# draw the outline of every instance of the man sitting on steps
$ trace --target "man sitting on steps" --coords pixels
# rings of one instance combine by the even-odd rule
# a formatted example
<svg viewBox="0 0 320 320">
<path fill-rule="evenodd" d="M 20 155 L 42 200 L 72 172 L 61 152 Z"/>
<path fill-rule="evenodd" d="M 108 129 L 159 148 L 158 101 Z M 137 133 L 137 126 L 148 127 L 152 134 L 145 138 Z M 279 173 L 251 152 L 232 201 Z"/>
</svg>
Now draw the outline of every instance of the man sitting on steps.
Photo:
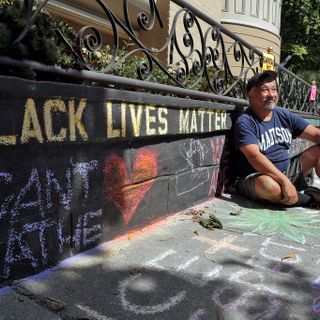
<svg viewBox="0 0 320 320">
<path fill-rule="evenodd" d="M 275 81 L 277 74 L 271 70 L 263 73 L 258 73 L 248 80 L 246 88 L 249 107 L 237 120 L 233 129 L 233 142 L 238 156 L 236 165 L 237 177 L 235 186 L 237 193 L 257 201 L 266 201 L 277 205 L 296 206 L 320 207 L 320 190 L 307 185 L 305 178 L 314 167 L 316 175 L 320 176 L 320 129 L 316 128 L 294 113 L 276 106 L 278 101 L 278 95 L 277 86 Z M 317 143 L 297 156 L 290 159 L 289 150 L 292 140 L 297 137 Z M 305 193 L 300 193 L 301 189 Z"/>
</svg>

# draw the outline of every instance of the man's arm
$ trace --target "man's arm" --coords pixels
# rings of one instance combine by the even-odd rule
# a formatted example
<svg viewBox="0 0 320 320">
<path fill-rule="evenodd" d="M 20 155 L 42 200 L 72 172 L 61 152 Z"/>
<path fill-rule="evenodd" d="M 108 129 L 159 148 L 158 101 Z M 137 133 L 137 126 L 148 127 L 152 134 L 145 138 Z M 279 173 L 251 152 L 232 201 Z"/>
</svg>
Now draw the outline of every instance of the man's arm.
<svg viewBox="0 0 320 320">
<path fill-rule="evenodd" d="M 260 152 L 258 145 L 253 144 L 249 144 L 244 146 L 239 149 L 243 153 L 250 164 L 256 171 L 262 174 L 270 177 L 278 183 L 281 187 L 283 198 L 281 202 L 284 204 L 290 205 L 295 203 L 298 201 L 297 190 L 291 182 L 286 175 L 285 175 L 277 168 L 274 165 L 267 157 Z"/>
<path fill-rule="evenodd" d="M 309 124 L 305 129 L 301 135 L 298 137 L 300 138 L 308 140 L 314 142 L 318 144 L 320 144 L 320 129 L 315 127 L 314 126 Z"/>
</svg>

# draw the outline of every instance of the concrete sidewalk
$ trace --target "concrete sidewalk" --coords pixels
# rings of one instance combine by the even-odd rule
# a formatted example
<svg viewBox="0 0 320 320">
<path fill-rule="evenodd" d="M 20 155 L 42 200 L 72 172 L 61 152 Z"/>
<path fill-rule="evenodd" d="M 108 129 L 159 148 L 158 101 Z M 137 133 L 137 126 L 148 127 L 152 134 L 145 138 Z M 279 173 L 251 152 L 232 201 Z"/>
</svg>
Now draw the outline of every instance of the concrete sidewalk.
<svg viewBox="0 0 320 320">
<path fill-rule="evenodd" d="M 0 319 L 35 320 L 77 319 L 118 320 L 125 319 L 222 320 L 275 319 L 320 320 L 320 211 L 300 208 L 281 209 L 271 207 L 267 208 L 241 198 L 225 195 L 178 214 L 145 228 L 104 244 L 90 251 L 65 261 L 55 268 L 35 276 L 16 282 L 14 286 L 0 289 Z M 207 230 L 196 221 L 201 217 L 207 217 L 210 213 L 221 219 L 224 229 Z"/>
</svg>

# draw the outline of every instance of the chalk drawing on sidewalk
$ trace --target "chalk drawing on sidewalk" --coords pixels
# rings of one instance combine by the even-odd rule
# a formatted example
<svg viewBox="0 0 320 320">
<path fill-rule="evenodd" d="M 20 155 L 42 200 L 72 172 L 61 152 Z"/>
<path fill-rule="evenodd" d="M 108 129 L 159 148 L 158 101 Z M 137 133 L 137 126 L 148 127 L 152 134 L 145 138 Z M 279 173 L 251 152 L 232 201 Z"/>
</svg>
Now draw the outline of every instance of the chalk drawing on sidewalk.
<svg viewBox="0 0 320 320">
<path fill-rule="evenodd" d="M 222 288 L 216 289 L 213 294 L 212 297 L 213 302 L 222 309 L 228 311 L 240 308 L 244 305 L 248 305 L 251 299 L 258 294 L 254 290 L 250 289 L 245 291 L 241 293 L 237 299 L 232 298 L 232 301 L 225 300 L 231 298 L 228 298 L 233 296 L 232 292 L 233 292 L 234 288 L 231 284 L 230 286 Z M 281 302 L 276 298 L 272 296 L 266 296 L 267 302 L 265 310 L 258 314 L 252 315 L 251 319 L 258 320 L 268 320 L 275 319 L 275 317 L 281 308 Z M 231 294 L 227 294 L 230 290 Z"/>
<path fill-rule="evenodd" d="M 235 300 L 232 293 L 234 289 L 234 286 L 230 284 L 230 286 L 228 286 L 221 288 L 216 289 L 213 294 L 212 297 L 213 302 L 221 308 L 225 310 L 232 310 L 237 308 L 245 304 L 248 298 L 252 297 L 255 293 L 256 292 L 248 290 L 240 294 L 238 298 L 236 299 Z M 228 297 L 230 296 L 232 300 L 230 301 L 223 300 L 222 296 L 223 297 Z M 226 294 L 230 290 L 231 294 L 231 295 Z"/>
<path fill-rule="evenodd" d="M 272 261 L 284 263 L 289 264 L 296 264 L 300 262 L 301 260 L 300 255 L 299 257 L 298 251 L 303 252 L 307 251 L 303 248 L 294 246 L 280 243 L 272 241 L 271 238 L 267 237 L 263 242 L 259 251 L 260 254 L 267 259 Z M 285 252 L 283 252 L 283 256 L 277 257 L 274 256 L 274 252 L 278 252 L 279 250 L 272 249 L 271 246 L 283 248 L 291 252 L 295 252 L 295 254 L 292 258 L 284 260 L 283 259 L 284 254 L 285 256 Z M 267 253 L 267 252 L 268 247 L 272 253 L 271 255 Z"/>
<path fill-rule="evenodd" d="M 307 213 L 301 208 L 297 208 L 293 211 L 263 209 L 265 208 L 257 209 L 251 209 L 233 205 L 232 209 L 241 210 L 241 214 L 237 216 L 228 216 L 228 225 L 226 226 L 239 228 L 249 232 L 269 236 L 275 234 L 281 234 L 286 237 L 299 243 L 305 244 L 306 240 L 305 235 L 316 235 L 320 236 L 320 229 L 317 227 L 320 222 L 319 214 L 312 213 L 314 214 Z M 225 207 L 223 211 L 226 211 Z"/>
<path fill-rule="evenodd" d="M 165 269 L 165 267 L 164 267 L 158 263 L 160 261 L 171 255 L 175 254 L 176 252 L 175 250 L 169 249 L 169 250 L 159 255 L 155 258 L 145 263 L 146 266 L 150 266 L 159 269 Z"/>
<path fill-rule="evenodd" d="M 268 297 L 268 300 L 269 304 L 267 310 L 266 310 L 259 314 L 256 314 L 254 318 L 252 319 L 257 320 L 269 320 L 277 318 L 275 317 L 278 313 L 279 312 L 282 305 L 278 299 L 274 297 Z"/>
<path fill-rule="evenodd" d="M 320 289 L 320 275 L 315 279 L 317 280 L 314 280 L 312 284 L 313 288 L 318 289 Z M 320 258 L 317 262 L 318 266 L 320 263 Z"/>
<path fill-rule="evenodd" d="M 316 313 L 320 313 L 320 296 L 316 297 L 313 301 L 313 311 Z"/>
<path fill-rule="evenodd" d="M 151 293 L 147 290 L 148 285 L 143 284 L 139 283 L 144 281 L 142 274 L 136 274 L 138 275 L 128 277 L 120 282 L 119 287 L 119 298 L 124 309 L 132 312 L 136 314 L 144 314 L 144 315 L 160 313 L 166 311 L 170 309 L 181 302 L 186 298 L 186 291 L 184 290 L 179 292 L 175 295 L 166 299 L 165 301 L 159 304 L 155 305 L 139 305 L 129 302 L 127 296 L 127 291 L 129 290 L 148 295 Z M 153 279 L 152 287 L 149 291 L 154 292 L 155 288 L 155 284 Z M 143 290 L 140 289 L 144 286 Z"/>
<path fill-rule="evenodd" d="M 208 312 L 204 309 L 200 309 L 196 311 L 192 314 L 190 316 L 188 320 L 200 320 L 201 318 L 204 319 L 206 318 L 202 317 L 203 316 L 207 314 Z"/>
<path fill-rule="evenodd" d="M 113 318 L 107 317 L 98 313 L 87 306 L 81 305 L 82 304 L 77 304 L 76 307 L 80 309 L 82 311 L 86 312 L 86 314 L 94 319 L 99 320 L 113 320 Z"/>
<path fill-rule="evenodd" d="M 255 290 L 257 292 L 261 292 L 270 293 L 276 295 L 280 295 L 280 292 L 275 288 L 271 286 L 268 283 L 266 284 L 264 272 L 262 272 L 252 269 L 243 269 L 232 274 L 229 279 L 232 283 L 236 282 L 236 283 L 248 286 L 251 290 Z M 248 277 L 248 274 L 250 278 L 255 279 L 254 281 L 250 280 L 250 282 L 245 279 Z"/>
<path fill-rule="evenodd" d="M 275 315 L 280 311 L 281 303 L 277 297 L 281 294 L 276 288 L 269 285 L 265 278 L 264 273 L 253 269 L 250 263 L 251 259 L 247 260 L 248 268 L 239 270 L 239 271 L 232 273 L 228 280 L 231 284 L 224 287 L 215 289 L 212 295 L 212 299 L 215 304 L 222 309 L 228 311 L 236 309 L 244 305 L 248 306 L 252 305 L 255 296 L 264 297 L 267 301 L 265 308 L 258 314 L 252 315 L 252 319 L 259 320 L 264 320 L 275 319 Z M 235 297 L 234 292 L 235 284 L 240 284 L 243 289 Z M 248 277 L 255 280 L 247 281 Z"/>
<path fill-rule="evenodd" d="M 204 165 L 205 156 L 208 152 L 208 149 L 206 145 L 197 140 L 190 139 L 189 143 L 181 143 L 179 146 L 179 150 L 181 155 L 187 163 L 186 167 L 176 172 L 176 183 L 175 187 L 177 196 L 181 196 L 198 188 L 202 185 L 209 181 L 210 177 L 209 169 L 201 167 Z"/>
<path fill-rule="evenodd" d="M 188 273 L 192 265 L 196 263 L 203 265 L 203 261 L 200 256 L 194 256 L 181 263 L 178 265 L 174 265 L 174 267 L 170 266 L 170 262 L 164 260 L 171 256 L 175 256 L 178 252 L 174 250 L 170 249 L 160 254 L 151 260 L 144 263 L 144 267 L 150 267 L 161 270 L 167 270 L 171 268 L 178 272 L 180 277 L 198 287 L 203 287 L 207 285 L 208 281 L 211 281 L 219 277 L 222 266 L 217 266 L 212 269 L 211 265 L 208 266 L 209 270 L 204 272 L 203 277 L 194 277 L 194 275 Z"/>
<path fill-rule="evenodd" d="M 178 266 L 177 269 L 179 271 L 183 270 L 187 268 L 193 263 L 199 260 L 200 257 L 198 256 L 194 256 L 196 257 L 193 257 L 184 263 Z"/>
<path fill-rule="evenodd" d="M 232 243 L 236 238 L 237 237 L 232 236 L 228 236 L 220 240 L 212 239 L 205 237 L 201 236 L 198 236 L 193 238 L 202 242 L 210 245 L 211 246 L 207 249 L 205 251 L 206 254 L 214 254 L 221 250 L 227 249 L 239 252 L 245 252 L 249 250 L 249 249 L 242 247 L 239 246 Z"/>
<path fill-rule="evenodd" d="M 216 267 L 212 270 L 206 274 L 205 274 L 204 278 L 209 280 L 213 280 L 219 277 L 220 273 L 223 268 L 222 266 L 217 266 L 219 267 Z"/>
<path fill-rule="evenodd" d="M 320 275 L 316 278 L 318 279 L 315 279 L 312 283 L 312 287 L 316 289 L 320 289 Z"/>
</svg>

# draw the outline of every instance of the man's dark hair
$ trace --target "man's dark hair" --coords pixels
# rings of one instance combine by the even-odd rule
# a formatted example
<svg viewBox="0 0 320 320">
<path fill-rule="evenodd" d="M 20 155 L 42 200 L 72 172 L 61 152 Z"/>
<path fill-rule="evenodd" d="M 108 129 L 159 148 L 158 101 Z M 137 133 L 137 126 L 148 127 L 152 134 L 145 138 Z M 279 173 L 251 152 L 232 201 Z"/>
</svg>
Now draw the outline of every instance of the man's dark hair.
<svg viewBox="0 0 320 320">
<path fill-rule="evenodd" d="M 277 76 L 277 73 L 273 71 L 264 71 L 266 72 L 258 73 L 257 73 L 248 80 L 246 87 L 246 91 L 247 93 L 255 86 L 265 82 L 271 82 L 275 80 Z"/>
</svg>

